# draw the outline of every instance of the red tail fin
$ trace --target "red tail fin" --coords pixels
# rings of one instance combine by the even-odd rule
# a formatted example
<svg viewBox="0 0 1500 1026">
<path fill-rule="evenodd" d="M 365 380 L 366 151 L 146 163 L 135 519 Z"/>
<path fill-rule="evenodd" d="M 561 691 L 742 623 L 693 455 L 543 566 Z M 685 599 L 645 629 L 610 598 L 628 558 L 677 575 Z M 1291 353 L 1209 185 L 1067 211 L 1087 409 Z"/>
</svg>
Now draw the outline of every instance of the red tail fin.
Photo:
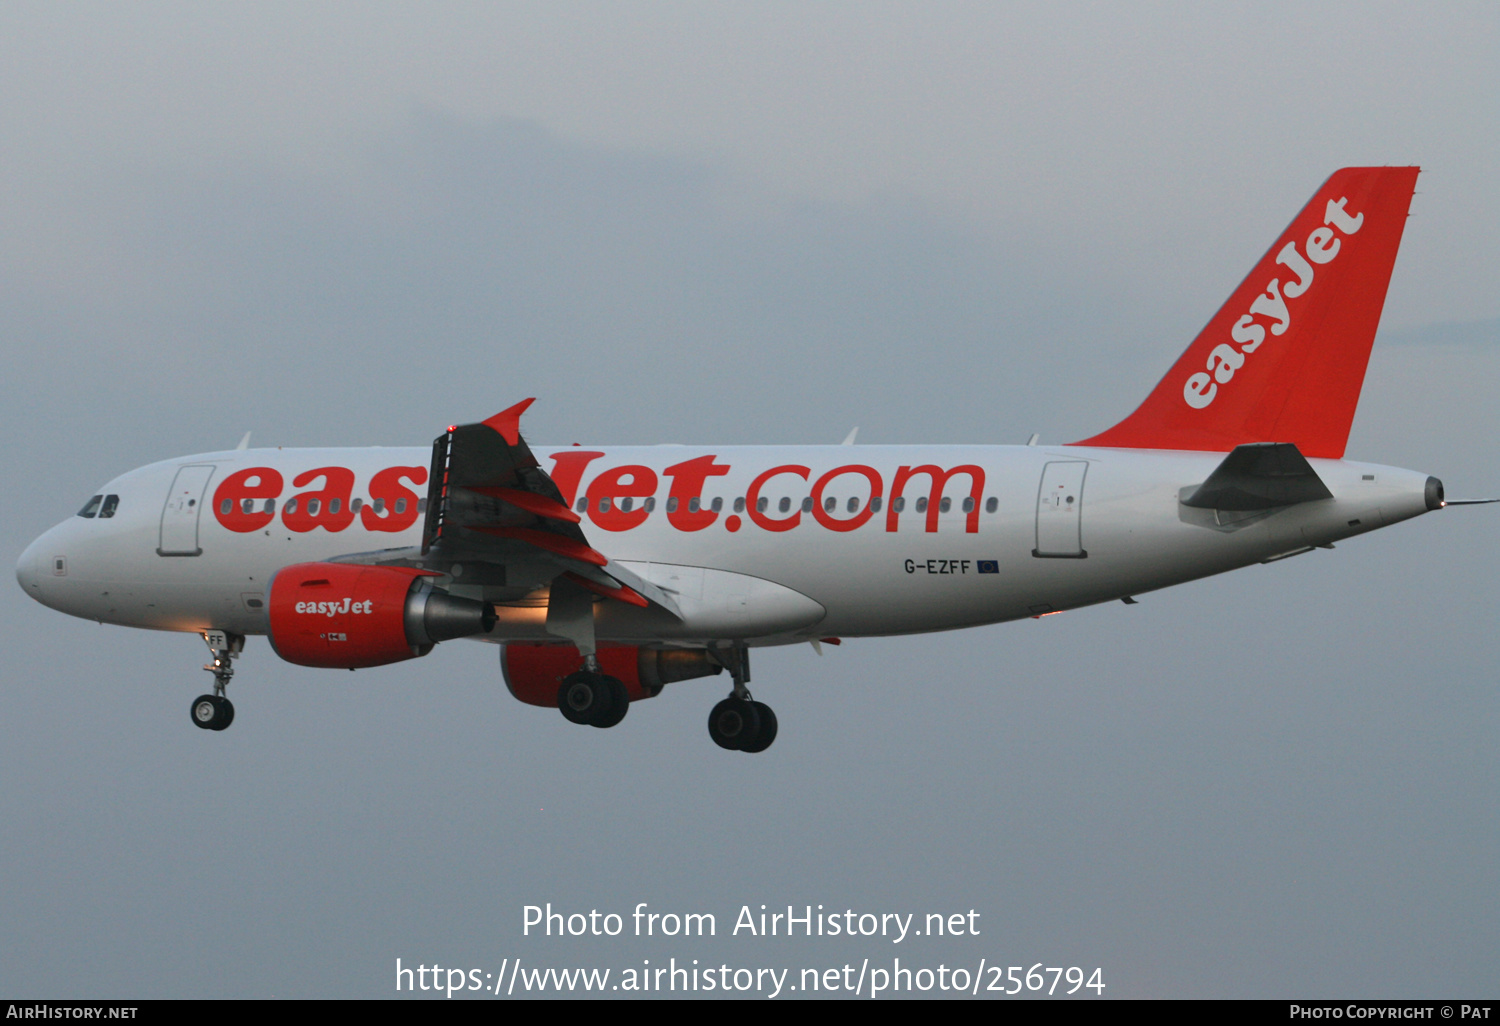
<svg viewBox="0 0 1500 1026">
<path fill-rule="evenodd" d="M 1419 168 L 1344 168 L 1330 177 L 1137 410 L 1109 430 L 1076 444 L 1138 448 L 1226 451 L 1247 442 L 1292 442 L 1308 457 L 1342 458 Z"/>
</svg>

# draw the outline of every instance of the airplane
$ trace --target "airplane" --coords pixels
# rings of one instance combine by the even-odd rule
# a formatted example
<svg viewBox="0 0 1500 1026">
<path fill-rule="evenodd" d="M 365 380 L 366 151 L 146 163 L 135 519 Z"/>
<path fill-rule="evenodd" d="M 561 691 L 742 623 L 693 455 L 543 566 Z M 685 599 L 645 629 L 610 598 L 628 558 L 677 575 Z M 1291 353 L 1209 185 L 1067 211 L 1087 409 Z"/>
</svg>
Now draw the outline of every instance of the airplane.
<svg viewBox="0 0 1500 1026">
<path fill-rule="evenodd" d="M 732 687 L 709 713 L 710 738 L 726 750 L 764 752 L 778 735 L 775 713 L 749 691 L 752 648 L 948 630 L 1049 615 L 1312 551 L 1447 506 L 1441 481 L 1424 473 L 1342 459 L 1419 169 L 1411 166 L 1340 169 L 1325 182 L 1134 413 L 1099 435 L 1060 445 L 890 445 L 739 446 L 530 447 L 519 428 L 530 398 L 480 422 L 449 426 L 429 448 L 235 449 L 161 461 L 116 477 L 23 552 L 16 568 L 22 590 L 47 607 L 103 623 L 200 634 L 210 649 L 213 690 L 192 700 L 193 724 L 222 731 L 235 717 L 226 690 L 248 635 L 265 635 L 280 658 L 300 666 L 357 670 L 424 656 L 438 643 L 464 637 L 498 644 L 504 682 L 521 703 L 558 709 L 570 722 L 607 729 L 667 684 L 728 673 Z"/>
</svg>

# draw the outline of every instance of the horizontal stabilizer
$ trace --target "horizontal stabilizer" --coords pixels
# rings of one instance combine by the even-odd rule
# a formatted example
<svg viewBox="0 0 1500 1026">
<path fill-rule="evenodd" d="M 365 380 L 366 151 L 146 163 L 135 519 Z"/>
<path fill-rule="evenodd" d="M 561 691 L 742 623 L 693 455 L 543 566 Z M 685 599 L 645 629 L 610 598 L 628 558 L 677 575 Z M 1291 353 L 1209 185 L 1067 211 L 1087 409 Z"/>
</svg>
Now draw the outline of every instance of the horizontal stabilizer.
<svg viewBox="0 0 1500 1026">
<path fill-rule="evenodd" d="M 1294 443 L 1252 443 L 1237 446 L 1183 504 L 1198 508 L 1242 511 L 1266 509 L 1331 498 L 1332 494 L 1298 449 Z"/>
</svg>

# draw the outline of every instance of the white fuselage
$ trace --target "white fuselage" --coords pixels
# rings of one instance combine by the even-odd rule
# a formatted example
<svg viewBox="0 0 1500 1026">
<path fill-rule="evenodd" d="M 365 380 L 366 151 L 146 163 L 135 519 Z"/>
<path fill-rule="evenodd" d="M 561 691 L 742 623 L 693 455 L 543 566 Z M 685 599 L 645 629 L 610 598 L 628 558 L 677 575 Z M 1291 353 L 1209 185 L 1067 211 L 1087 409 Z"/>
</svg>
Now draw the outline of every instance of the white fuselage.
<svg viewBox="0 0 1500 1026">
<path fill-rule="evenodd" d="M 1424 513 L 1426 474 L 1334 459 L 1309 461 L 1334 497 L 1252 515 L 1224 515 L 1180 503 L 1223 459 L 1223 454 L 1079 447 L 945 446 L 655 447 L 534 450 L 580 512 L 588 544 L 673 596 L 683 613 L 682 623 L 613 600 L 598 603 L 599 639 L 687 644 L 730 638 L 754 644 L 945 630 L 1023 618 L 1121 598 L 1333 542 Z M 267 586 L 282 566 L 420 544 L 429 448 L 231 450 L 166 461 L 126 473 L 100 490 L 119 499 L 110 518 L 72 516 L 37 539 L 21 557 L 16 574 L 27 594 L 54 609 L 101 622 L 168 630 L 267 633 Z M 500 621 L 486 641 L 545 640 L 545 593 L 499 600 Z M 225 487 L 232 475 L 263 467 L 253 500 Z M 445 583 L 455 593 L 496 598 L 453 566 Z M 345 468 L 351 475 L 315 475 L 324 468 Z M 314 521 L 307 521 L 310 495 L 318 499 Z"/>
</svg>

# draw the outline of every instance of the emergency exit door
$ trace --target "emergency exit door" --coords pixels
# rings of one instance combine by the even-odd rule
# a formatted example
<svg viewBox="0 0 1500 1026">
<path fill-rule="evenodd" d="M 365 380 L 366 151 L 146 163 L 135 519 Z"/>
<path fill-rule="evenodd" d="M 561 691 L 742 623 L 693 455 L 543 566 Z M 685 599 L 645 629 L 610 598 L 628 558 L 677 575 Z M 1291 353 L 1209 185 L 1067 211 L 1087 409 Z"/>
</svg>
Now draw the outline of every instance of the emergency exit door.
<svg viewBox="0 0 1500 1026">
<path fill-rule="evenodd" d="M 215 470 L 215 465 L 192 465 L 179 468 L 166 499 L 160 524 L 158 556 L 196 556 L 201 554 L 198 538 L 199 521 L 206 486 Z"/>
<path fill-rule="evenodd" d="M 1084 483 L 1088 465 L 1086 461 L 1056 461 L 1047 463 L 1044 467 L 1039 489 L 1036 520 L 1036 545 L 1032 555 L 1041 558 L 1086 558 L 1087 552 L 1082 548 L 1081 531 L 1081 514 Z"/>
</svg>

